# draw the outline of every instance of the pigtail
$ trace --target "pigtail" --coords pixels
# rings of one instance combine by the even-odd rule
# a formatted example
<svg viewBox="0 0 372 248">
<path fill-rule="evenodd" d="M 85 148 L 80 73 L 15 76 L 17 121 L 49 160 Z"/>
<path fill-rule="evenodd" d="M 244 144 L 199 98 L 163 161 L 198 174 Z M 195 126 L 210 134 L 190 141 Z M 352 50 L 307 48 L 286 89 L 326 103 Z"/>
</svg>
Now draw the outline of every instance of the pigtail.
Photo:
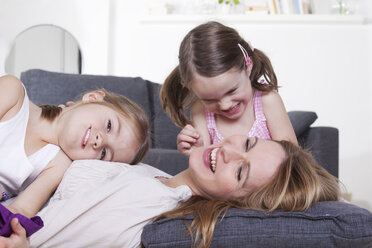
<svg viewBox="0 0 372 248">
<path fill-rule="evenodd" d="M 192 95 L 189 89 L 183 85 L 179 70 L 179 66 L 177 66 L 170 74 L 166 79 L 160 90 L 160 100 L 163 108 L 165 112 L 167 112 L 171 119 L 177 126 L 182 127 L 190 123 L 190 120 L 186 117 L 184 113 L 185 107 L 189 105 L 188 100 Z"/>
<path fill-rule="evenodd" d="M 278 90 L 278 87 L 277 78 L 269 58 L 261 51 L 260 50 L 255 48 L 253 52 L 249 49 L 250 50 L 249 55 L 252 59 L 253 61 L 253 67 L 250 75 L 250 79 L 253 87 L 261 91 L 266 91 Z M 260 83 L 260 82 L 263 78 L 267 83 Z"/>
<path fill-rule="evenodd" d="M 41 105 L 40 107 L 42 111 L 41 114 L 41 118 L 48 120 L 48 121 L 52 121 L 62 112 L 62 108 L 58 106 L 54 105 Z"/>
</svg>

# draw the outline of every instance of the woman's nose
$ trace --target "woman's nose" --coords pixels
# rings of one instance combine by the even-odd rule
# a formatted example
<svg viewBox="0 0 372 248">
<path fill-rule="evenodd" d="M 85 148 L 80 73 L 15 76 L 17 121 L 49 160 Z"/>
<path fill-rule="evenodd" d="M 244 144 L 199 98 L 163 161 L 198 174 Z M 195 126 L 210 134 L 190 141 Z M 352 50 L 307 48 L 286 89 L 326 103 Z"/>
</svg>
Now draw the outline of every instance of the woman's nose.
<svg viewBox="0 0 372 248">
<path fill-rule="evenodd" d="M 223 158 L 224 163 L 228 163 L 233 161 L 242 159 L 242 153 L 236 149 L 237 148 L 229 145 L 226 145 L 222 147 L 221 150 L 222 160 Z"/>
</svg>

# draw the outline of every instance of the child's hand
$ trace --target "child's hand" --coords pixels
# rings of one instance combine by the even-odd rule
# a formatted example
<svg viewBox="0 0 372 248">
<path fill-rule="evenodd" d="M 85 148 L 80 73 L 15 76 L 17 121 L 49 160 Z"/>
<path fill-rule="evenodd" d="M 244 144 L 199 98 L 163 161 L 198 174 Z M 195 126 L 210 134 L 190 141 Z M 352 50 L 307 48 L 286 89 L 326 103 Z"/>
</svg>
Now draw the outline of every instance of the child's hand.
<svg viewBox="0 0 372 248">
<path fill-rule="evenodd" d="M 11 221 L 11 225 L 13 232 L 9 238 L 4 237 L 0 237 L 0 248 L 28 248 L 29 246 L 29 242 L 27 238 L 26 237 L 26 232 L 19 222 L 18 219 L 14 218 Z"/>
<path fill-rule="evenodd" d="M 187 156 L 189 156 L 193 147 L 200 146 L 204 145 L 203 144 L 202 140 L 200 139 L 200 135 L 192 125 L 186 125 L 177 136 L 177 145 L 178 151 Z"/>
</svg>

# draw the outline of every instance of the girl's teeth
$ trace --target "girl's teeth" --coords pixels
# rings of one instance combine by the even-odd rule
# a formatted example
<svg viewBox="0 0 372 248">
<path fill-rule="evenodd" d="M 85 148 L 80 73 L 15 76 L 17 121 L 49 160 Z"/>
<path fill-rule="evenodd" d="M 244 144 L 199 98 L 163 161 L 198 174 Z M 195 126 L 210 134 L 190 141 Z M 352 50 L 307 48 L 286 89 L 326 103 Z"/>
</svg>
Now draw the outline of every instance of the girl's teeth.
<svg viewBox="0 0 372 248">
<path fill-rule="evenodd" d="M 229 109 L 229 111 L 232 111 L 237 108 L 239 104 L 236 104 L 236 105 Z"/>
</svg>

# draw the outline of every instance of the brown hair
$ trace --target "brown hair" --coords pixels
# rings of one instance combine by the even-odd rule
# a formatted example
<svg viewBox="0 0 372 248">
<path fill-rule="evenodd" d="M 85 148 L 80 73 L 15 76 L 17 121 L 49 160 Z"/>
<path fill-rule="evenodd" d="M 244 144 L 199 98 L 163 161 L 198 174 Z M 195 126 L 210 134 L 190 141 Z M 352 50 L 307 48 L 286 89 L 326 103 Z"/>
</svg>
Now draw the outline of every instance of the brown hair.
<svg viewBox="0 0 372 248">
<path fill-rule="evenodd" d="M 62 112 L 62 108 L 60 106 L 52 105 L 40 105 L 41 110 L 42 108 L 41 117 L 50 121 L 52 121 Z"/>
<path fill-rule="evenodd" d="M 109 92 L 104 89 L 100 89 L 101 92 L 102 90 L 105 94 L 104 98 L 102 102 L 94 102 L 94 103 L 103 105 L 108 107 L 114 110 L 120 114 L 131 120 L 136 131 L 136 135 L 139 141 L 140 145 L 134 158 L 129 164 L 136 164 L 141 161 L 147 152 L 150 146 L 149 123 L 146 115 L 143 109 L 134 102 L 126 97 L 112 92 Z M 62 112 L 62 108 L 58 106 L 52 105 L 41 105 L 42 110 L 41 117 L 46 119 L 52 121 Z M 74 107 L 84 103 L 80 101 L 76 103 L 75 102 Z"/>
<path fill-rule="evenodd" d="M 194 219 L 188 229 L 198 247 L 209 247 L 211 243 L 216 222 L 219 216 L 223 217 L 227 210 L 233 207 L 243 209 L 250 209 L 271 212 L 278 209 L 285 211 L 304 211 L 319 201 L 337 201 L 340 194 L 339 184 L 338 179 L 330 174 L 316 162 L 311 154 L 298 146 L 288 141 L 278 141 L 287 154 L 287 158 L 283 161 L 276 175 L 271 181 L 249 193 L 244 197 L 230 201 L 212 200 L 204 198 L 200 196 L 193 196 L 174 210 L 170 211 L 159 216 L 155 219 L 167 218 L 192 214 L 194 215 Z"/>
<path fill-rule="evenodd" d="M 217 22 L 207 22 L 191 30 L 185 37 L 180 45 L 179 54 L 179 65 L 169 74 L 161 88 L 160 97 L 163 108 L 170 116 L 173 122 L 181 128 L 190 122 L 184 114 L 185 108 L 189 106 L 193 100 L 194 96 L 189 87 L 195 73 L 205 77 L 214 77 L 226 72 L 233 68 L 235 68 L 241 71 L 246 69 L 246 65 L 244 56 L 238 45 L 239 44 L 244 47 L 252 61 L 253 65 L 250 76 L 252 87 L 261 91 L 269 91 L 278 89 L 276 74 L 269 59 L 263 52 L 256 48 L 252 50 L 249 45 L 238 33 L 235 29 L 228 27 Z M 269 84 L 260 84 L 259 81 L 263 76 Z"/>
</svg>

